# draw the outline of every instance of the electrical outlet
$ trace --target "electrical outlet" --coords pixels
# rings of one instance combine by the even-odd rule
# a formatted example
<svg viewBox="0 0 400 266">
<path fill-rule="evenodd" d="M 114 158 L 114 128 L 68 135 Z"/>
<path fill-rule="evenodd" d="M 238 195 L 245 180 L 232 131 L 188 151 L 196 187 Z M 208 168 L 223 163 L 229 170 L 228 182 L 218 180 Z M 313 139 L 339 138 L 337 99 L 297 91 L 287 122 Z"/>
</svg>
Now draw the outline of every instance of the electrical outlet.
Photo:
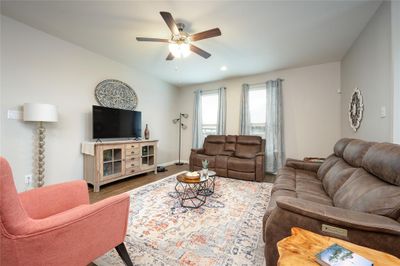
<svg viewBox="0 0 400 266">
<path fill-rule="evenodd" d="M 32 188 L 33 184 L 33 175 L 31 174 L 27 174 L 29 175 L 25 175 L 25 189 L 28 190 L 31 188 Z"/>
</svg>

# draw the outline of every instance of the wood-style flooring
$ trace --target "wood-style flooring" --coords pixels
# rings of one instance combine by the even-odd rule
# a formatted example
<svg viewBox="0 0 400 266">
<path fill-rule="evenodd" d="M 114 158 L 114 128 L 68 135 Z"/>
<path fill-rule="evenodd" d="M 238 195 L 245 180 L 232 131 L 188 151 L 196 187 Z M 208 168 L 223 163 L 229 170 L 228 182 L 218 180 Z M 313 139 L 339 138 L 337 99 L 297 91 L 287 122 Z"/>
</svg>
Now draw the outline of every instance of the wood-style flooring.
<svg viewBox="0 0 400 266">
<path fill-rule="evenodd" d="M 159 172 L 158 174 L 154 174 L 153 172 L 132 177 L 120 180 L 100 187 L 100 192 L 94 193 L 92 186 L 89 190 L 90 202 L 93 203 L 109 197 L 123 193 L 129 191 L 133 189 L 164 178 L 168 176 L 173 175 L 179 172 L 188 170 L 189 166 L 187 164 L 183 165 L 173 165 L 166 167 L 167 171 L 163 172 Z M 266 175 L 264 181 L 267 182 L 274 182 L 276 176 L 272 175 Z"/>
</svg>

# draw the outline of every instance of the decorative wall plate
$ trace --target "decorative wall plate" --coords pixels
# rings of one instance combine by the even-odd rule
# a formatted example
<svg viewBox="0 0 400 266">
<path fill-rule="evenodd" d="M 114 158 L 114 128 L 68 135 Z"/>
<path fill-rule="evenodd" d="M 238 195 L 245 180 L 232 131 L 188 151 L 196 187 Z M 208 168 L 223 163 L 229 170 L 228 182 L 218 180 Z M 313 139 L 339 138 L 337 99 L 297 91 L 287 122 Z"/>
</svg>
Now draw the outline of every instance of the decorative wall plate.
<svg viewBox="0 0 400 266">
<path fill-rule="evenodd" d="M 134 90 L 130 86 L 123 82 L 118 80 L 108 79 L 101 82 L 96 86 L 95 91 L 95 95 L 97 100 L 102 106 L 130 110 L 135 110 L 137 106 L 138 102 L 138 98 Z"/>
<path fill-rule="evenodd" d="M 349 117 L 350 125 L 353 129 L 356 132 L 360 126 L 363 114 L 363 99 L 361 93 L 361 91 L 357 88 L 356 87 L 351 97 L 349 105 Z"/>
</svg>

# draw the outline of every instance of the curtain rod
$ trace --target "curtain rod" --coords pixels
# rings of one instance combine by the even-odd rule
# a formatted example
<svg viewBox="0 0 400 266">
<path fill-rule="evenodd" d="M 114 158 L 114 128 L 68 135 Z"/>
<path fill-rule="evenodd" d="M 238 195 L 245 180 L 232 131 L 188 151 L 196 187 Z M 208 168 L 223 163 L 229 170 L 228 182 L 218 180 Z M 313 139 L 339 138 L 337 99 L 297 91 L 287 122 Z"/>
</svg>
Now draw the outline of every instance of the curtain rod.
<svg viewBox="0 0 400 266">
<path fill-rule="evenodd" d="M 258 83 L 249 83 L 249 85 L 256 86 L 260 85 L 264 85 L 267 83 L 265 82 L 262 82 Z M 276 80 L 279 80 L 284 81 L 284 79 L 277 78 L 279 79 Z"/>
</svg>

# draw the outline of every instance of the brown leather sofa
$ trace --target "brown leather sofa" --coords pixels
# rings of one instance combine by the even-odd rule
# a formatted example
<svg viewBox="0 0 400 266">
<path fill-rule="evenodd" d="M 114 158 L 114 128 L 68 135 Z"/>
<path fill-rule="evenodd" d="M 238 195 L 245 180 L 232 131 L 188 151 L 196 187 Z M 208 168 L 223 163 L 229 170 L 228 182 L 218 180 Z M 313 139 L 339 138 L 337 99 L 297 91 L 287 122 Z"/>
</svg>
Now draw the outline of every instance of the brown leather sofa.
<svg viewBox="0 0 400 266">
<path fill-rule="evenodd" d="M 262 181 L 264 177 L 265 167 L 265 157 L 264 153 L 265 145 L 265 140 L 258 136 L 243 136 L 230 135 L 226 136 L 222 135 L 208 135 L 205 139 L 202 149 L 192 149 L 189 162 L 190 170 L 193 171 L 202 169 L 202 160 L 209 160 L 209 169 L 215 171 L 219 177 L 220 176 L 253 181 Z"/>
<path fill-rule="evenodd" d="M 322 164 L 305 162 L 297 160 L 288 159 L 285 166 L 278 171 L 277 179 L 273 187 L 271 199 L 263 220 L 263 235 L 265 243 L 265 252 L 266 262 L 268 266 L 276 265 L 279 256 L 276 247 L 278 241 L 290 235 L 290 229 L 295 226 L 300 227 L 321 234 L 335 237 L 378 250 L 400 257 L 400 145 L 388 143 L 376 143 L 353 139 L 340 139 L 334 147 L 334 154 L 330 155 Z M 329 225 L 346 230 L 344 236 L 334 233 L 328 233 L 322 230 L 322 225 Z"/>
</svg>

